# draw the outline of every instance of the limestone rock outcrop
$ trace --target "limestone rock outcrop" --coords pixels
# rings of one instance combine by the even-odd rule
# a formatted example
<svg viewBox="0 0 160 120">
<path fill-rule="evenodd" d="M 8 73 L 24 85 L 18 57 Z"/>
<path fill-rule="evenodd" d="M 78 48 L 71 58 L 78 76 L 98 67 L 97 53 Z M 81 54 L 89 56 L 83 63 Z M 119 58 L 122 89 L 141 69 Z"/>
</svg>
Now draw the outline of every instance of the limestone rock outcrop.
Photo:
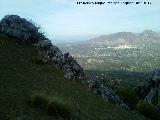
<svg viewBox="0 0 160 120">
<path fill-rule="evenodd" d="M 41 56 L 44 56 L 41 58 L 45 58 L 42 60 L 46 63 L 49 62 L 54 64 L 56 66 L 61 69 L 65 72 L 65 77 L 70 80 L 74 80 L 77 76 L 82 77 L 84 76 L 84 72 L 80 65 L 78 63 L 70 54 L 71 53 L 67 53 L 63 54 L 58 47 L 55 46 L 51 44 L 51 41 L 47 40 L 43 40 L 45 41 L 40 41 L 34 45 L 37 46 L 40 50 L 39 52 Z"/>
<path fill-rule="evenodd" d="M 41 40 L 47 39 L 43 34 L 39 32 L 39 27 L 38 27 L 32 23 L 32 22 L 25 19 L 26 18 L 21 18 L 20 16 L 14 15 L 6 15 L 0 22 L 0 31 L 4 33 L 8 36 L 16 38 L 18 42 L 37 43 L 40 39 Z"/>
<path fill-rule="evenodd" d="M 88 82 L 89 87 L 94 91 L 94 93 L 100 96 L 106 100 L 112 103 L 125 108 L 126 109 L 130 109 L 119 96 L 115 94 L 115 93 L 112 89 L 108 87 L 103 85 L 104 84 L 100 82 L 102 81 L 97 80 L 95 77 L 91 77 Z"/>
</svg>

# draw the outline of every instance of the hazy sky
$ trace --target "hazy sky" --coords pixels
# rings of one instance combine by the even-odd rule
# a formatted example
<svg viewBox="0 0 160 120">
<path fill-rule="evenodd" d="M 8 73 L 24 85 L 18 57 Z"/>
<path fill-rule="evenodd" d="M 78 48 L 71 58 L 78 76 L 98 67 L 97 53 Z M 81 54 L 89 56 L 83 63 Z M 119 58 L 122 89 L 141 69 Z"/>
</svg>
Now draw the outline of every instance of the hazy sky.
<svg viewBox="0 0 160 120">
<path fill-rule="evenodd" d="M 42 26 L 42 30 L 45 31 L 49 38 L 52 38 L 54 42 L 72 41 L 83 40 L 87 40 L 95 37 L 100 35 L 118 32 L 124 31 L 137 32 L 141 32 L 146 29 L 151 29 L 160 32 L 160 0 L 126 0 L 131 2 L 138 1 L 143 1 L 141 2 L 149 1 L 153 3 L 150 5 L 139 4 L 139 5 L 132 4 L 128 5 L 123 5 L 119 4 L 115 5 L 111 4 L 97 5 L 77 5 L 75 1 L 82 1 L 80 0 L 0 0 L 0 19 L 7 14 L 16 14 L 26 18 L 32 19 L 35 22 Z M 81 0 L 84 1 L 101 1 L 108 2 L 109 0 Z M 117 0 L 110 0 L 112 1 L 119 1 Z M 120 2 L 125 0 L 119 0 Z"/>
</svg>

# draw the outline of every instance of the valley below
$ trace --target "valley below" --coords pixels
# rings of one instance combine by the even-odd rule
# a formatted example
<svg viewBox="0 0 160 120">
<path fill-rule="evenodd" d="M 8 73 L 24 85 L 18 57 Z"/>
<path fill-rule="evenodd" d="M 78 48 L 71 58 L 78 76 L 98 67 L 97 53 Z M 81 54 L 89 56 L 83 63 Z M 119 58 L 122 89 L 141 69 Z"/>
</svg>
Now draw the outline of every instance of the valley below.
<svg viewBox="0 0 160 120">
<path fill-rule="evenodd" d="M 160 61 L 159 63 L 160 57 L 159 53 L 160 51 L 160 33 L 152 31 L 153 30 L 146 30 L 141 33 L 137 34 L 129 32 L 122 32 L 116 33 L 109 35 L 104 35 L 97 38 L 86 41 L 73 43 L 58 44 L 58 47 L 64 52 L 70 52 L 71 54 L 80 64 L 86 71 L 88 73 L 94 75 L 97 79 L 101 79 L 103 82 L 107 82 L 114 81 L 114 83 L 118 84 L 119 85 L 121 84 L 127 86 L 136 86 L 139 84 L 147 81 L 150 80 L 152 73 L 153 70 L 158 69 L 160 68 Z M 116 86 L 115 84 L 113 85 Z"/>
</svg>

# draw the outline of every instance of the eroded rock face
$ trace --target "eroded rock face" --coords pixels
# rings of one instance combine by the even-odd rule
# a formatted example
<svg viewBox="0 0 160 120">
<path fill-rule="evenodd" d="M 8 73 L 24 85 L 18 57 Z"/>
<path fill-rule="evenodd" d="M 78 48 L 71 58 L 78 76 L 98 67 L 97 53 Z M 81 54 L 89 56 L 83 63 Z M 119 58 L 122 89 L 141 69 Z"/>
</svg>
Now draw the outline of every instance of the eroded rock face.
<svg viewBox="0 0 160 120">
<path fill-rule="evenodd" d="M 152 78 L 150 82 L 151 89 L 147 95 L 144 100 L 148 101 L 148 102 L 153 104 L 158 105 L 160 104 L 158 98 L 159 91 L 160 77 L 160 70 L 155 70 L 154 72 L 153 70 Z"/>
<path fill-rule="evenodd" d="M 39 28 L 31 22 L 25 19 L 26 18 L 21 18 L 20 16 L 14 15 L 6 15 L 0 22 L 0 31 L 4 33 L 8 36 L 13 37 L 18 39 L 18 42 L 20 42 L 35 43 L 40 40 L 47 39 L 42 33 L 38 32 Z"/>
<path fill-rule="evenodd" d="M 115 93 L 112 89 L 108 87 L 103 85 L 103 83 L 100 83 L 102 82 L 96 79 L 94 78 L 96 77 L 91 77 L 89 81 L 88 82 L 89 87 L 94 91 L 94 93 L 100 96 L 106 100 L 112 103 L 125 108 L 127 109 L 131 109 L 123 102 L 125 101 L 121 100 L 119 96 L 115 94 Z"/>
<path fill-rule="evenodd" d="M 70 54 L 71 53 L 66 53 L 64 54 L 63 63 L 63 67 L 62 67 L 65 72 L 67 73 L 66 77 L 68 77 L 70 79 L 75 79 L 75 76 L 79 75 L 83 75 L 84 73 L 83 69 L 81 67 L 77 62 Z"/>
<path fill-rule="evenodd" d="M 141 86 L 138 86 L 136 89 L 136 91 L 139 97 L 145 101 L 148 101 L 146 102 L 156 105 L 159 109 L 160 104 L 158 99 L 159 97 L 159 92 L 160 76 L 160 70 L 154 70 L 152 76 L 151 80 L 146 84 Z"/>
<path fill-rule="evenodd" d="M 83 69 L 81 67 L 77 62 L 70 54 L 71 53 L 66 53 L 63 55 L 59 48 L 51 44 L 52 43 L 48 40 L 42 40 L 44 41 L 40 41 L 36 44 L 35 44 L 40 50 L 40 55 L 43 56 L 44 60 L 42 60 L 46 63 L 49 62 L 54 64 L 56 66 L 61 69 L 65 72 L 65 77 L 70 80 L 74 80 L 77 76 L 83 77 L 84 73 Z"/>
</svg>

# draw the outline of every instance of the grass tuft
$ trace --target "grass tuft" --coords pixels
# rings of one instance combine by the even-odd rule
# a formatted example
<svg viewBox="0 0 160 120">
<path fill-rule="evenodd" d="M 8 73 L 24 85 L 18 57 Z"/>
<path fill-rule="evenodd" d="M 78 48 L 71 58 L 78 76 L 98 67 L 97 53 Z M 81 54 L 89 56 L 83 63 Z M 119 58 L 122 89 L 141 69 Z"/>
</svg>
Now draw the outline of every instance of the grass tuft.
<svg viewBox="0 0 160 120">
<path fill-rule="evenodd" d="M 39 56 L 34 56 L 31 58 L 33 63 L 40 64 L 38 65 L 44 64 L 44 63 L 41 57 Z"/>
<path fill-rule="evenodd" d="M 137 104 L 137 110 L 142 114 L 145 116 L 150 118 L 154 120 L 158 120 L 160 117 L 160 115 L 157 110 L 155 105 L 149 103 L 145 101 L 141 101 L 141 102 Z"/>
<path fill-rule="evenodd" d="M 59 117 L 59 116 L 65 118 L 70 118 L 71 116 L 72 110 L 69 104 L 70 103 L 68 103 L 65 101 L 59 98 L 56 98 L 52 99 L 49 103 L 47 107 L 47 113 L 50 115 L 56 116 Z"/>
<path fill-rule="evenodd" d="M 130 88 L 124 87 L 117 89 L 116 92 L 124 101 L 125 102 L 128 104 L 130 108 L 135 109 L 137 104 L 139 100 L 139 98 L 134 90 Z"/>
<path fill-rule="evenodd" d="M 44 109 L 46 109 L 49 102 L 48 96 L 47 98 L 45 95 L 39 94 L 35 94 L 31 96 L 31 105 L 37 108 Z"/>
</svg>

